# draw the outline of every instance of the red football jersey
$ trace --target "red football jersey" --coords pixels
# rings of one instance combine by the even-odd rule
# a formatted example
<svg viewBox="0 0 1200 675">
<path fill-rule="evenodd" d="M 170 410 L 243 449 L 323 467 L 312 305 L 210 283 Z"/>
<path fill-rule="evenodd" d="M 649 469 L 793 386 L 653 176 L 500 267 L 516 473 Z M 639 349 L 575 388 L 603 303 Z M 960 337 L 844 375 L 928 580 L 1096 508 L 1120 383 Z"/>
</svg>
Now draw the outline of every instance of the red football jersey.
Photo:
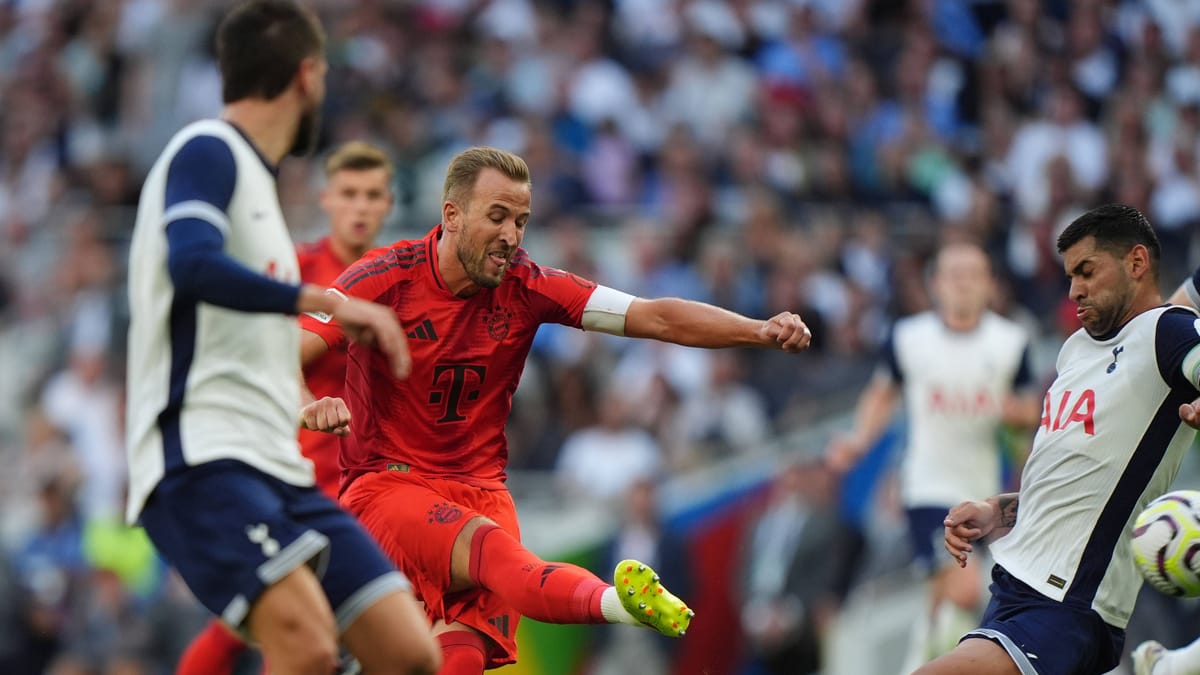
<svg viewBox="0 0 1200 675">
<path fill-rule="evenodd" d="M 421 240 L 402 241 L 370 252 L 345 271 L 333 285 L 343 293 L 393 307 L 406 334 L 413 361 L 411 375 L 404 381 L 393 378 L 384 355 L 373 348 L 350 344 L 345 396 L 357 442 L 342 449 L 343 489 L 360 474 L 387 469 L 389 464 L 405 464 L 421 475 L 454 478 L 480 487 L 498 488 L 506 478 L 507 450 L 505 428 L 513 397 L 537 328 L 543 323 L 557 323 L 580 328 L 583 311 L 596 285 L 573 274 L 537 265 L 519 248 L 502 283 L 495 289 L 484 288 L 466 299 L 450 293 L 436 266 L 440 225 Z M 320 335 L 333 349 L 346 342 L 338 326 L 305 314 L 301 326 Z"/>
<path fill-rule="evenodd" d="M 341 471 L 339 467 L 340 438 L 333 434 L 300 429 L 299 441 L 302 454 L 314 463 L 317 485 L 325 493 L 336 498 Z M 344 388 L 347 357 L 345 345 L 339 345 L 332 348 L 308 365 L 304 370 L 305 383 L 317 399 L 327 396 L 341 397 Z M 327 237 L 314 242 L 299 244 L 297 249 L 301 278 L 304 282 L 329 287 L 346 267 L 335 254 Z"/>
</svg>

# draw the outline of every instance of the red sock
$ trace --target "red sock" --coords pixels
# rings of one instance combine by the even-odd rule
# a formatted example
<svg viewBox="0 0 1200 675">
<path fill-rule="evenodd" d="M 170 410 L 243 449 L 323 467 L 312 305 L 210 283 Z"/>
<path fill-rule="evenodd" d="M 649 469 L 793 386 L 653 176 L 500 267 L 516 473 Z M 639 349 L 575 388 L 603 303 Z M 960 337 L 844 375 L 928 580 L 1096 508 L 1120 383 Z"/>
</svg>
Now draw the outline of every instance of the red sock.
<svg viewBox="0 0 1200 675">
<path fill-rule="evenodd" d="M 567 563 L 547 563 L 524 548 L 519 541 L 498 526 L 485 524 L 473 533 L 471 548 L 470 576 L 477 584 L 494 592 L 521 615 L 543 622 L 561 624 L 594 624 L 607 623 L 601 612 L 601 595 L 608 585 L 587 570 Z"/>
<path fill-rule="evenodd" d="M 483 639 L 479 634 L 471 631 L 455 630 L 439 634 L 437 638 L 440 645 L 443 657 L 443 664 L 437 675 L 482 675 L 485 668 L 485 658 L 486 650 Z"/>
<path fill-rule="evenodd" d="M 239 658 L 248 646 L 217 620 L 212 620 L 192 641 L 185 650 L 177 666 L 176 675 L 231 675 Z"/>
</svg>

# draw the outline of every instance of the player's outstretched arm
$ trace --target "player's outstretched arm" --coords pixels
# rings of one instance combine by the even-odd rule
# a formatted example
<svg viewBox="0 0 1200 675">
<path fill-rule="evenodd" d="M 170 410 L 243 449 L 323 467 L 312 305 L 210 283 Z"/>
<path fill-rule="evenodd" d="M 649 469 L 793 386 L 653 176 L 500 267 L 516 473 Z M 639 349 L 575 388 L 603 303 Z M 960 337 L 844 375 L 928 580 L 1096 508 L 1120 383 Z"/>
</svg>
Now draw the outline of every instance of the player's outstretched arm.
<svg viewBox="0 0 1200 675">
<path fill-rule="evenodd" d="M 624 333 L 628 337 L 648 338 L 687 346 L 705 348 L 748 347 L 768 347 L 796 353 L 807 348 L 811 340 L 811 333 L 799 316 L 790 312 L 782 312 L 766 320 L 752 319 L 728 310 L 704 303 L 674 298 L 644 299 L 639 297 L 630 304 L 625 316 Z"/>
</svg>

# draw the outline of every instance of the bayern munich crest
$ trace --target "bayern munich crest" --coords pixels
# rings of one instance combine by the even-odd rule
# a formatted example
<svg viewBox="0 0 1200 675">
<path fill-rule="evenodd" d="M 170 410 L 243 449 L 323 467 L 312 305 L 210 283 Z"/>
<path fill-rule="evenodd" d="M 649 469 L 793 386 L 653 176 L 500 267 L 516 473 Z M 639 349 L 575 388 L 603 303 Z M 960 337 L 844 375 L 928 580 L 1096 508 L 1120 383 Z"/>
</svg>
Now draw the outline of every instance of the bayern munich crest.
<svg viewBox="0 0 1200 675">
<path fill-rule="evenodd" d="M 483 317 L 488 334 L 491 338 L 497 341 L 502 341 L 509 335 L 510 327 L 510 321 L 513 314 L 497 304 L 490 310 L 485 313 Z"/>
</svg>

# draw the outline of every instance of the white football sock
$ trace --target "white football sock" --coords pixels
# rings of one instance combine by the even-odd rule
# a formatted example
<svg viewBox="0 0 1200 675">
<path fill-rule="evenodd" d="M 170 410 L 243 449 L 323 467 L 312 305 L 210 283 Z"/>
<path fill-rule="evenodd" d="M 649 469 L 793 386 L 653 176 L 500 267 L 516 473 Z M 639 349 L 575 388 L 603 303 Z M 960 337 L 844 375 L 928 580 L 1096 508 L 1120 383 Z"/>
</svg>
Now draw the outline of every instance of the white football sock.
<svg viewBox="0 0 1200 675">
<path fill-rule="evenodd" d="M 610 586 L 603 591 L 601 599 L 601 611 L 604 618 L 610 623 L 618 623 L 639 626 L 643 625 L 631 614 L 627 611 L 621 603 L 615 586 Z"/>
<path fill-rule="evenodd" d="M 1187 645 L 1174 650 L 1169 650 L 1157 664 L 1153 671 L 1154 675 L 1200 675 L 1200 638 Z"/>
</svg>

